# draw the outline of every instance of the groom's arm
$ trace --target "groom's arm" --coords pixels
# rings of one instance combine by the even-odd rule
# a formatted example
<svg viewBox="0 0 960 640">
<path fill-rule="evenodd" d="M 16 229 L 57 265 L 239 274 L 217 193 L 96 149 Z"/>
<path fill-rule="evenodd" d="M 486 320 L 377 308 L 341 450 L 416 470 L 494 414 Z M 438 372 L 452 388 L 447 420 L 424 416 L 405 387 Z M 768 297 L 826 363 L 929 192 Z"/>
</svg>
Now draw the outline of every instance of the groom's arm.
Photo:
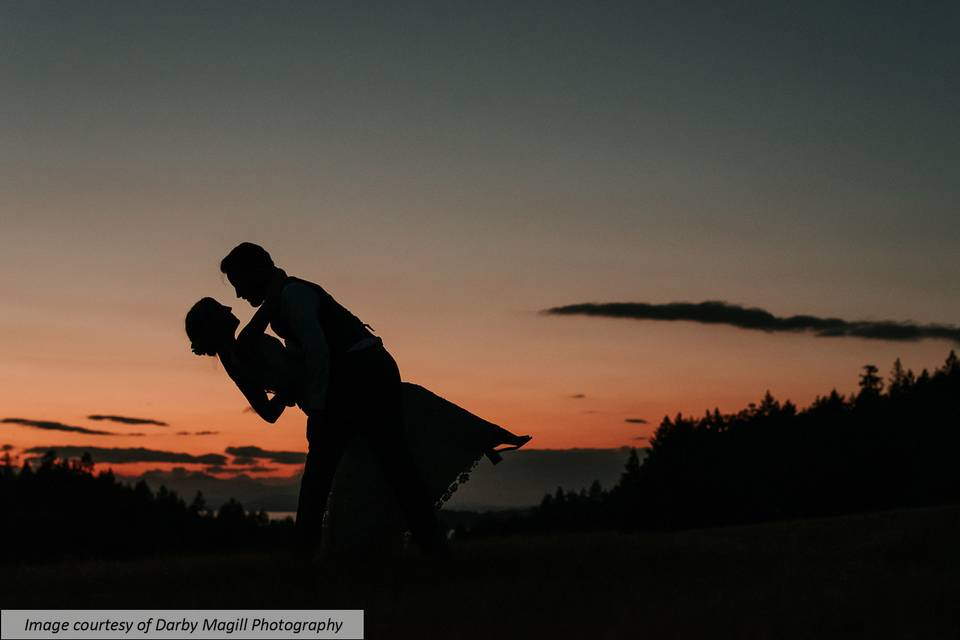
<svg viewBox="0 0 960 640">
<path fill-rule="evenodd" d="M 293 282 L 284 286 L 280 296 L 281 312 L 289 328 L 290 337 L 299 345 L 303 353 L 305 382 L 304 387 L 304 396 L 301 406 L 308 415 L 317 414 L 323 410 L 326 404 L 326 394 L 329 376 L 329 348 L 322 328 L 319 322 L 319 301 L 315 292 L 308 285 Z"/>
</svg>

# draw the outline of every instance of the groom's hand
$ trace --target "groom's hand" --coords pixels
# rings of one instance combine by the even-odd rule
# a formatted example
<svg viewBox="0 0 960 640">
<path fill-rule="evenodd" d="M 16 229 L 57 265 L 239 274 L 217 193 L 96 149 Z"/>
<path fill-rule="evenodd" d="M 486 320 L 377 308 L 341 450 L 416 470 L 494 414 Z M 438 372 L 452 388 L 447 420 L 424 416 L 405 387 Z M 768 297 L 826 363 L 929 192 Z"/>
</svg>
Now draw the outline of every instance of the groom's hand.
<svg viewBox="0 0 960 640">
<path fill-rule="evenodd" d="M 291 394 L 281 391 L 274 395 L 274 399 L 287 407 L 291 407 L 296 405 L 296 401 Z"/>
</svg>

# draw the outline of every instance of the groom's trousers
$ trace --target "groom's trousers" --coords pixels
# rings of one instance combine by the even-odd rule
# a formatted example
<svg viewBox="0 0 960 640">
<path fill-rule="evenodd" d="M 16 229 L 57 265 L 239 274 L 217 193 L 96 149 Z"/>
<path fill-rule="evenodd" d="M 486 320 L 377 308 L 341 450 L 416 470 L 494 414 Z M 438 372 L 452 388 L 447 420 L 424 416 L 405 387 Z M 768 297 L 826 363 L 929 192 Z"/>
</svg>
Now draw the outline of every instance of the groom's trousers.
<svg viewBox="0 0 960 640">
<path fill-rule="evenodd" d="M 369 440 L 376 460 L 393 490 L 414 540 L 425 550 L 432 551 L 443 543 L 433 503 L 409 452 L 403 418 L 402 387 L 399 370 L 395 361 L 381 344 L 346 354 L 332 362 L 328 387 L 326 409 L 321 415 L 308 417 L 307 426 L 308 451 L 299 496 L 296 527 L 299 546 L 306 549 L 314 547 L 320 540 L 323 517 L 337 466 L 351 438 L 362 429 L 370 435 Z"/>
</svg>

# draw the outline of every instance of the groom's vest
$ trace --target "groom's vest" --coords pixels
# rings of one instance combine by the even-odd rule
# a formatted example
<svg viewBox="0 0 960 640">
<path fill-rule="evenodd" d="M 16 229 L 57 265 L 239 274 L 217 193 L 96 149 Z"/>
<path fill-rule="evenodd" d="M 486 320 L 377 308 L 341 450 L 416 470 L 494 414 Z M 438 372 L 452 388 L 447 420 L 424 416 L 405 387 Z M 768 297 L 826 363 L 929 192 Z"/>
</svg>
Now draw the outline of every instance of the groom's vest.
<svg viewBox="0 0 960 640">
<path fill-rule="evenodd" d="M 293 277 L 288 277 L 283 286 L 295 282 L 309 286 L 316 293 L 318 301 L 318 319 L 328 346 L 331 359 L 338 358 L 345 354 L 349 349 L 360 341 L 373 336 L 364 323 L 338 302 L 320 286 L 314 283 Z M 282 318 L 276 318 L 272 323 L 275 332 L 285 338 L 289 330 Z"/>
</svg>

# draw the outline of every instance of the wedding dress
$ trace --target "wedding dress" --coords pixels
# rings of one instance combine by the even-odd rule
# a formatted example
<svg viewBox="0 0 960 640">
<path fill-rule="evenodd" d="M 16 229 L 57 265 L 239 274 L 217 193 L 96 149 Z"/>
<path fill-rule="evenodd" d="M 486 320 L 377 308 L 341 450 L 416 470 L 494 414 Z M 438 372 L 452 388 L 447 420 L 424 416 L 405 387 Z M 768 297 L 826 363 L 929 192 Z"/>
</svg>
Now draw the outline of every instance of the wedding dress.
<svg viewBox="0 0 960 640">
<path fill-rule="evenodd" d="M 485 455 L 495 464 L 501 460 L 498 452 L 521 447 L 529 438 L 521 438 L 501 427 L 479 417 L 419 385 L 403 382 L 404 423 L 410 454 L 437 508 L 449 499 L 459 485 L 467 481 L 472 470 Z M 322 540 L 324 550 L 330 552 L 398 549 L 402 544 L 403 523 L 399 507 L 390 486 L 374 456 L 367 440 L 369 433 L 355 433 L 346 447 L 337 468 L 324 517 Z M 260 335 L 255 352 L 247 351 L 250 368 L 259 372 L 265 388 L 271 391 L 285 390 L 295 398 L 299 395 L 297 363 L 278 340 L 268 335 Z"/>
</svg>

